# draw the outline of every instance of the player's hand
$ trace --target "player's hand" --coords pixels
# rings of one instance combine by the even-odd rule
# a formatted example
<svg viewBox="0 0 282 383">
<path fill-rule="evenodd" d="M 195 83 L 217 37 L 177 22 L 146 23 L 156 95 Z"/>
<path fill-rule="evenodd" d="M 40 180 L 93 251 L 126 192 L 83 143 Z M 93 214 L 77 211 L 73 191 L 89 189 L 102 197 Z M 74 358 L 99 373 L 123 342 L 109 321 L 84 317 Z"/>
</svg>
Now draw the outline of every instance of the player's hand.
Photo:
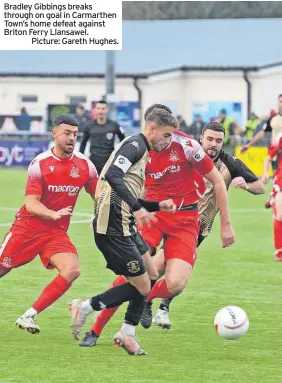
<svg viewBox="0 0 282 383">
<path fill-rule="evenodd" d="M 162 211 L 174 213 L 176 211 L 177 207 L 173 200 L 171 199 L 167 199 L 169 200 L 164 200 L 159 203 L 160 211 Z"/>
<path fill-rule="evenodd" d="M 51 219 L 56 221 L 57 220 L 58 220 L 65 216 L 70 216 L 72 215 L 72 211 L 73 207 L 72 206 L 68 206 L 68 207 L 61 209 L 60 210 L 55 212 L 55 210 L 51 215 Z"/>
<path fill-rule="evenodd" d="M 269 174 L 264 174 L 264 177 L 263 175 L 262 180 L 263 184 L 267 184 L 269 180 Z"/>
<path fill-rule="evenodd" d="M 244 178 L 240 176 L 241 177 L 237 177 L 232 180 L 232 184 L 234 188 L 240 188 L 245 190 L 249 189 L 248 188 L 247 184 Z"/>
<path fill-rule="evenodd" d="M 223 248 L 231 246 L 235 241 L 235 234 L 232 227 L 231 223 L 227 223 L 229 224 L 222 224 L 221 227 L 221 237 Z"/>
<path fill-rule="evenodd" d="M 146 209 L 142 208 L 141 209 L 133 213 L 137 222 L 137 224 L 138 230 L 142 228 L 145 225 L 150 228 L 151 226 L 151 222 L 154 221 L 154 222 L 158 220 L 157 219 L 154 212 L 148 212 Z"/>
<path fill-rule="evenodd" d="M 247 144 L 243 146 L 240 151 L 241 154 L 245 153 L 249 148 L 249 145 Z"/>
</svg>

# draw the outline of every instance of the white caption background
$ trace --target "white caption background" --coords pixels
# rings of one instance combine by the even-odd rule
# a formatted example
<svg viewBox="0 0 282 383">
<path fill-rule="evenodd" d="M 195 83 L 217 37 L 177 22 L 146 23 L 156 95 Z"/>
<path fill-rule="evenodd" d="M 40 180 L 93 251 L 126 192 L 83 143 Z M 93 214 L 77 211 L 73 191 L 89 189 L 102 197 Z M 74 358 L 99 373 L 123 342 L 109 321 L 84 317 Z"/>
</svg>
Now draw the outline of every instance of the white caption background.
<svg viewBox="0 0 282 383">
<path fill-rule="evenodd" d="M 122 50 L 122 0 L 117 0 L 113 1 L 109 0 L 100 1 L 94 0 L 45 0 L 41 1 L 29 0 L 0 0 L 0 50 Z"/>
</svg>

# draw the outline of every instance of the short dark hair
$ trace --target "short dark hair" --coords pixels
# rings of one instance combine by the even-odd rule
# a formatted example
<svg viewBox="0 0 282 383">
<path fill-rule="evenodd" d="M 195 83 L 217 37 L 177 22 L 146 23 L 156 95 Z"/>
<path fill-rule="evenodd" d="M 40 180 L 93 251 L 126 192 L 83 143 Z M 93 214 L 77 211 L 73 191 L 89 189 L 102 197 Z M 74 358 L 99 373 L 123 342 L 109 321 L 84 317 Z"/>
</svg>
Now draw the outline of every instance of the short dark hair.
<svg viewBox="0 0 282 383">
<path fill-rule="evenodd" d="M 149 122 L 154 122 L 158 125 L 162 127 L 167 126 L 171 126 L 175 129 L 178 129 L 179 125 L 179 124 L 176 118 L 170 113 L 167 110 L 158 108 L 154 108 L 149 114 L 146 119 L 146 123 Z"/>
<path fill-rule="evenodd" d="M 154 104 L 152 105 L 146 109 L 145 113 L 144 114 L 144 118 L 145 122 L 148 116 L 153 110 L 157 108 L 158 109 L 164 110 L 171 114 L 172 114 L 172 112 L 170 108 L 163 104 Z"/>
<path fill-rule="evenodd" d="M 53 121 L 53 125 L 54 127 L 58 126 L 62 124 L 68 124 L 66 125 L 77 126 L 77 128 L 79 124 L 78 122 L 72 115 L 68 114 L 61 114 L 57 116 L 56 116 L 54 120 Z"/>
<path fill-rule="evenodd" d="M 96 102 L 96 106 L 98 104 L 103 104 L 107 106 L 107 102 L 104 100 L 98 100 L 100 101 Z"/>
<path fill-rule="evenodd" d="M 282 92 L 280 95 L 279 93 L 278 100 L 281 96 L 282 98 Z"/>
<path fill-rule="evenodd" d="M 225 130 L 223 126 L 223 125 L 218 122 L 210 122 L 205 125 L 204 126 L 202 130 L 202 134 L 204 134 L 207 129 L 211 130 L 224 133 L 224 137 L 225 135 Z"/>
</svg>

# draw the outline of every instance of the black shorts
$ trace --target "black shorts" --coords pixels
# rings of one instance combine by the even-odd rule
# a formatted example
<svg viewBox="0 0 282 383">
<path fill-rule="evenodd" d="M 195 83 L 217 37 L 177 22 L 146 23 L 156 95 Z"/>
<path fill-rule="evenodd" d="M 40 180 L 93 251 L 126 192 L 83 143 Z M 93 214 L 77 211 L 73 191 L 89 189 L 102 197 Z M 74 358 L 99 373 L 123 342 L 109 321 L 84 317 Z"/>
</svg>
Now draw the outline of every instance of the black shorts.
<svg viewBox="0 0 282 383">
<path fill-rule="evenodd" d="M 101 234 L 94 231 L 94 236 L 97 247 L 102 253 L 107 263 L 107 268 L 111 269 L 115 274 L 133 277 L 142 275 L 146 272 L 146 268 L 142 256 L 148 251 L 148 247 L 139 233 L 137 233 L 131 236 L 117 236 Z"/>
</svg>

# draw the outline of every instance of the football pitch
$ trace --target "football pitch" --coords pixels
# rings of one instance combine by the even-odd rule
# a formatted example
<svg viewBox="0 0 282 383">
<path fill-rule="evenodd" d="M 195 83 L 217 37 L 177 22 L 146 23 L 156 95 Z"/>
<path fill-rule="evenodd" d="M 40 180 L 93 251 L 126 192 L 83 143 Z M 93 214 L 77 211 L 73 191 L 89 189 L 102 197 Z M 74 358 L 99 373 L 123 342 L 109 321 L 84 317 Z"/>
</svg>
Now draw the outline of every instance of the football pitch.
<svg viewBox="0 0 282 383">
<path fill-rule="evenodd" d="M 38 316 L 41 333 L 34 336 L 15 327 L 15 321 L 34 301 L 42 290 L 56 275 L 56 271 L 46 271 L 37 258 L 31 263 L 11 272 L 0 281 L 1 303 L 0 327 L 1 331 L 0 366 L 0 383 L 89 383 L 96 382 L 119 383 L 220 383 L 246 383 L 278 383 L 282 381 L 281 365 L 282 345 L 281 337 L 282 307 L 282 264 L 274 261 L 272 238 L 271 211 L 263 208 L 266 196 L 254 196 L 244 191 L 230 189 L 229 196 L 233 226 L 236 233 L 236 245 L 224 250 L 220 244 L 218 218 L 215 223 L 211 236 L 201 245 L 192 277 L 183 293 L 171 305 L 172 330 L 163 330 L 153 326 L 148 331 L 139 326 L 137 333 L 142 348 L 150 355 L 138 357 L 130 356 L 122 349 L 114 347 L 112 343 L 113 336 L 122 324 L 125 306 L 121 308 L 102 334 L 96 347 L 87 349 L 78 347 L 78 343 L 72 339 L 70 331 L 70 314 L 67 309 L 68 303 L 72 298 L 87 298 L 105 290 L 113 280 L 114 274 L 105 268 L 104 258 L 95 248 L 92 232 L 87 222 L 92 211 L 91 198 L 84 192 L 80 195 L 69 232 L 71 239 L 78 249 L 81 263 L 81 275 L 64 297 Z M 23 204 L 26 170 L 1 169 L 0 174 L 1 178 L 0 201 L 0 243 L 18 208 Z M 249 316 L 250 326 L 248 333 L 241 340 L 231 341 L 220 339 L 213 327 L 214 314 L 225 305 L 237 305 L 246 310 Z M 86 332 L 92 317 L 84 328 Z M 158 307 L 156 299 L 154 313 Z"/>
</svg>

